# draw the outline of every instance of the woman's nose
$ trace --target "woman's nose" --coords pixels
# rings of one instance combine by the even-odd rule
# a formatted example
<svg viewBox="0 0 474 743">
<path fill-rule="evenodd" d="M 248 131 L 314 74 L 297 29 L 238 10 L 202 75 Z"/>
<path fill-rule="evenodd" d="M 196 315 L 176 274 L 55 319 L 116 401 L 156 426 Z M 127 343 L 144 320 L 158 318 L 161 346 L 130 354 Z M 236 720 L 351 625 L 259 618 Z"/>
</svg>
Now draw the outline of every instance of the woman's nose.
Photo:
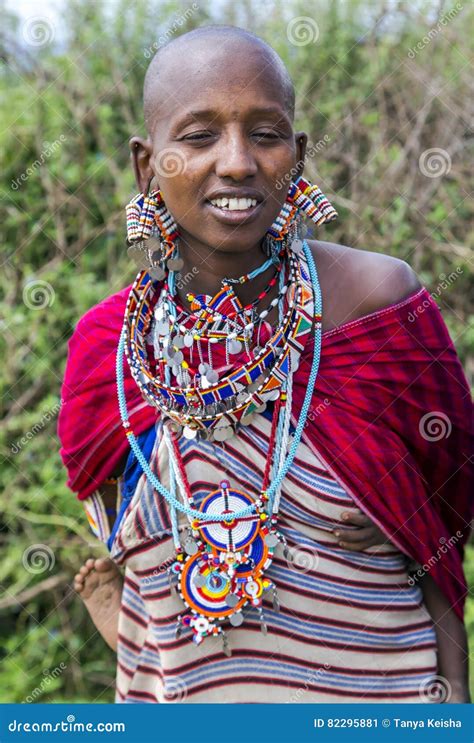
<svg viewBox="0 0 474 743">
<path fill-rule="evenodd" d="M 236 181 L 240 181 L 257 172 L 257 165 L 253 155 L 251 145 L 245 135 L 240 132 L 235 132 L 221 138 L 216 155 L 216 175 L 223 178 L 226 177 L 231 178 Z"/>
</svg>

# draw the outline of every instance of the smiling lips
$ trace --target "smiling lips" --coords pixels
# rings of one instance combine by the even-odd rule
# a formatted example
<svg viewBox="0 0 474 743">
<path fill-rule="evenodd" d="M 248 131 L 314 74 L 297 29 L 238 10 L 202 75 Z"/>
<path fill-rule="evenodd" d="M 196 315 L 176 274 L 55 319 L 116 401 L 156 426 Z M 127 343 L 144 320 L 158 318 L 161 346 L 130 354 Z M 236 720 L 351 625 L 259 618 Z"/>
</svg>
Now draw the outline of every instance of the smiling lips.
<svg viewBox="0 0 474 743">
<path fill-rule="evenodd" d="M 224 197 L 210 200 L 211 204 L 219 208 L 231 211 L 244 211 L 256 206 L 258 202 L 253 198 L 240 198 L 230 197 L 232 198 Z"/>
</svg>

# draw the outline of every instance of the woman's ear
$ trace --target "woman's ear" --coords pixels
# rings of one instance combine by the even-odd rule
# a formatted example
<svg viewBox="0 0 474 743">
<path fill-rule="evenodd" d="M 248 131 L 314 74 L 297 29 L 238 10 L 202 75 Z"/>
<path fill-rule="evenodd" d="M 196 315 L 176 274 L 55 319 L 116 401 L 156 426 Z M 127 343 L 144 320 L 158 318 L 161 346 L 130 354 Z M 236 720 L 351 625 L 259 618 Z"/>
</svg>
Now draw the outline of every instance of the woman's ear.
<svg viewBox="0 0 474 743">
<path fill-rule="evenodd" d="M 296 178 L 299 178 L 302 174 L 304 169 L 304 165 L 307 145 L 308 138 L 306 132 L 295 132 L 296 156 Z"/>
<path fill-rule="evenodd" d="M 130 138 L 129 144 L 131 152 L 131 159 L 137 185 L 139 189 L 140 193 L 147 193 L 150 182 L 154 175 L 151 165 L 152 145 L 150 141 L 137 136 Z"/>
</svg>

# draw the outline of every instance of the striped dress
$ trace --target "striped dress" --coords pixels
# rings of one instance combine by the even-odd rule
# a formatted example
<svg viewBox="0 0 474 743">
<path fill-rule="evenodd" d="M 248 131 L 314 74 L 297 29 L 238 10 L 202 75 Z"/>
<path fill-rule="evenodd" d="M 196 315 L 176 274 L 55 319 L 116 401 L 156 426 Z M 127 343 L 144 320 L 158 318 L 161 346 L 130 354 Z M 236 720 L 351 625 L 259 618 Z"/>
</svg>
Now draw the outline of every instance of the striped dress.
<svg viewBox="0 0 474 743">
<path fill-rule="evenodd" d="M 341 512 L 356 508 L 352 498 L 334 478 L 304 436 L 282 490 L 279 527 L 292 551 L 287 560 L 280 545 L 267 574 L 277 586 L 281 610 L 276 612 L 268 598 L 263 603 L 268 634 L 263 634 L 256 609 L 246 608 L 242 626 L 227 630 L 232 657 L 223 654 L 221 638 L 208 637 L 197 647 L 186 632 L 176 640 L 176 619 L 186 610 L 176 591 L 170 588 L 166 571 L 174 556 L 168 505 L 150 486 L 131 454 L 123 483 L 121 511 L 108 542 L 112 559 L 125 570 L 125 578 L 119 624 L 116 700 L 120 702 L 320 703 L 329 702 L 420 702 L 437 672 L 436 639 L 432 621 L 423 603 L 420 589 L 408 582 L 408 558 L 390 544 L 355 553 L 340 548 L 332 529 L 348 527 L 341 520 Z M 224 476 L 232 486 L 257 497 L 267 453 L 271 412 L 255 416 L 255 423 L 224 443 L 181 440 L 181 450 L 196 503 L 200 503 Z M 163 485 L 169 485 L 167 453 L 160 424 L 140 437 L 140 444 Z M 179 524 L 183 530 L 187 524 L 180 513 Z"/>
</svg>

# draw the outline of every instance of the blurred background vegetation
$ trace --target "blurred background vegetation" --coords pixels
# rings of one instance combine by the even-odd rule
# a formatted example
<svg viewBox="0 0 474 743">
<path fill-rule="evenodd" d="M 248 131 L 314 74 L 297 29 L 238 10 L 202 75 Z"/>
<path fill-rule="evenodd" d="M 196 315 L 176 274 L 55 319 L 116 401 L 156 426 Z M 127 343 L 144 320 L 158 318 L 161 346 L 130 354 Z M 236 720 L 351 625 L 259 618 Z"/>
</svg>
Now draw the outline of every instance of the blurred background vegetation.
<svg viewBox="0 0 474 743">
<path fill-rule="evenodd" d="M 471 41 L 474 7 L 438 2 L 319 1 L 213 2 L 94 2 L 61 2 L 53 15 L 43 15 L 49 4 L 29 15 L 0 4 L 1 105 L 3 182 L 0 201 L 2 233 L 1 312 L 2 404 L 0 530 L 1 549 L 0 594 L 1 702 L 113 701 L 114 656 L 98 636 L 81 603 L 70 588 L 72 575 L 86 557 L 101 553 L 87 527 L 81 506 L 67 490 L 56 437 L 57 410 L 68 340 L 79 317 L 93 304 L 132 281 L 133 271 L 124 249 L 124 206 L 135 191 L 129 161 L 128 138 L 143 131 L 141 92 L 145 70 L 154 51 L 172 36 L 206 23 L 232 23 L 252 30 L 272 44 L 288 64 L 298 92 L 296 125 L 310 134 L 310 152 L 305 173 L 326 192 L 340 213 L 340 220 L 322 233 L 323 239 L 392 254 L 408 261 L 437 299 L 471 382 L 474 369 L 474 338 L 472 298 L 472 219 L 468 211 L 469 181 L 468 132 Z M 470 598 L 466 614 L 469 633 L 474 640 L 474 600 Z M 471 546 L 465 563 L 469 578 L 474 583 Z M 302 16 L 309 20 L 299 28 L 293 20 Z"/>
</svg>

